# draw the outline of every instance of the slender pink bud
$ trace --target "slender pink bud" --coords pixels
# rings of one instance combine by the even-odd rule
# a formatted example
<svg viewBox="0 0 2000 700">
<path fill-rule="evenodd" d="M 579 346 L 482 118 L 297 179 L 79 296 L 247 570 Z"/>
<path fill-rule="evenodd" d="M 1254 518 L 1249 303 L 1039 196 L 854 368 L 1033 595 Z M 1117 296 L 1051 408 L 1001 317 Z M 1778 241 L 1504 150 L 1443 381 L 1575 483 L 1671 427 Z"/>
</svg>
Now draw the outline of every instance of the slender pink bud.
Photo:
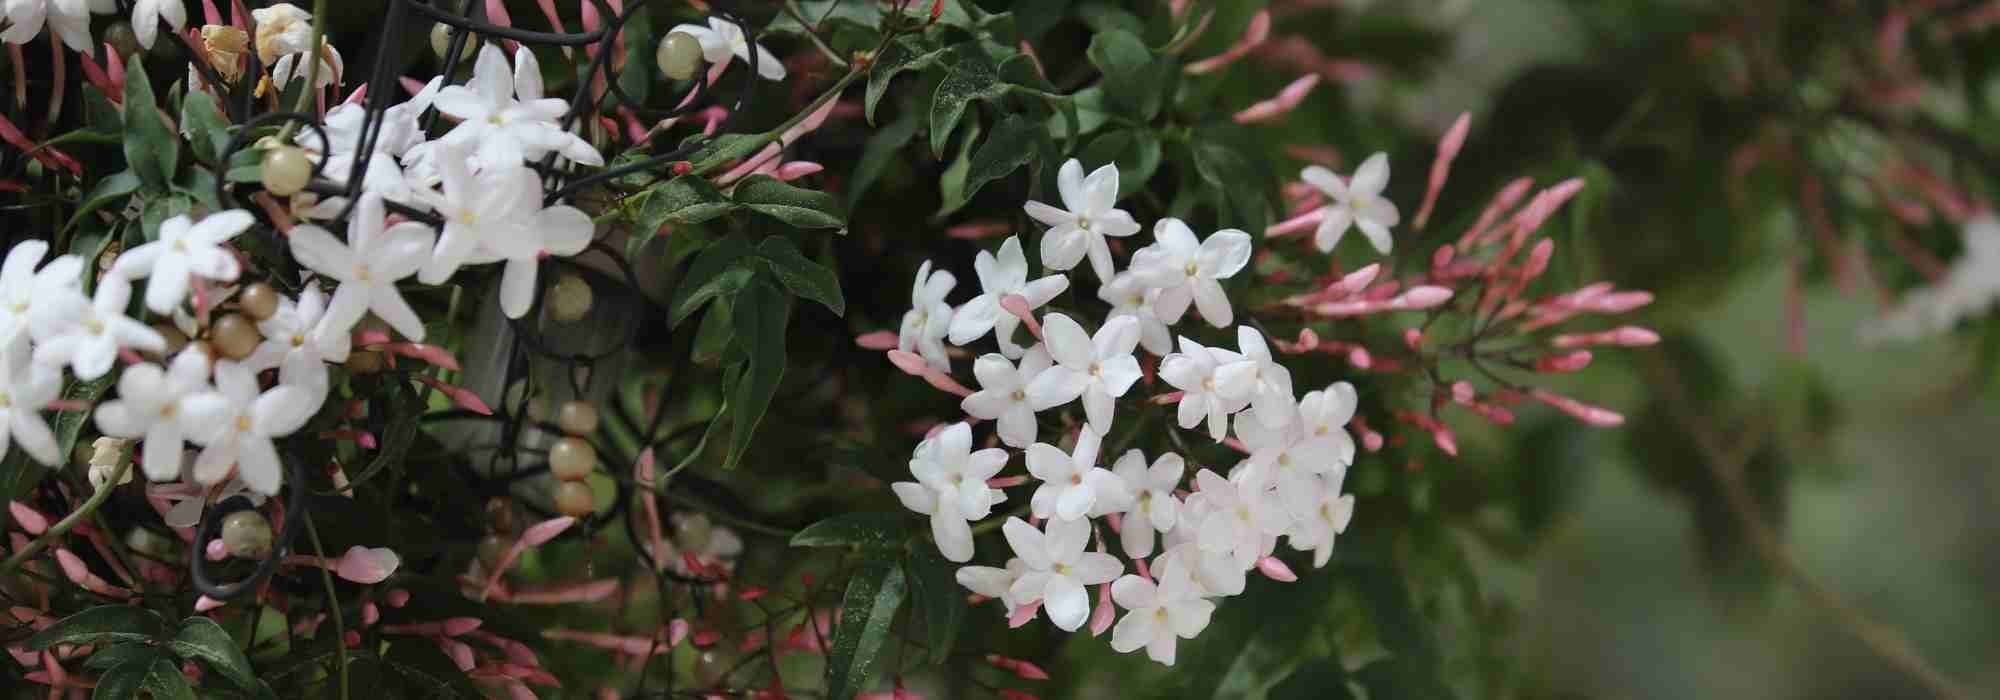
<svg viewBox="0 0 2000 700">
<path fill-rule="evenodd" d="M 194 607 L 197 612 L 207 612 L 227 605 L 224 601 L 217 600 L 204 595 L 199 597 Z"/>
<path fill-rule="evenodd" d="M 480 415 L 492 415 L 492 410 L 482 401 L 478 395 L 469 389 L 449 384 L 428 375 L 419 373 L 414 375 L 418 380 L 436 389 L 448 397 L 454 404 Z"/>
<path fill-rule="evenodd" d="M 1009 628 L 1018 628 L 1033 620 L 1039 610 L 1041 602 L 1038 600 L 1027 604 L 1017 606 L 1008 619 Z"/>
<path fill-rule="evenodd" d="M 988 480 L 987 484 L 989 488 L 1000 489 L 1015 487 L 1027 482 L 1028 477 L 1023 475 L 1018 475 L 1007 477 L 996 477 Z"/>
<path fill-rule="evenodd" d="M 461 671 L 471 671 L 476 665 L 473 649 L 466 643 L 451 639 L 437 639 L 438 645 Z"/>
<path fill-rule="evenodd" d="M 443 620 L 442 629 L 445 636 L 454 637 L 468 633 L 479 628 L 483 623 L 482 619 L 469 617 L 456 617 Z"/>
<path fill-rule="evenodd" d="M 1043 336 L 1042 326 L 1035 317 L 1026 299 L 1018 294 L 1008 294 L 1001 299 L 1000 304 L 1005 310 L 1019 318 L 1023 324 L 1037 340 L 1041 340 Z"/>
<path fill-rule="evenodd" d="M 47 517 L 38 511 L 18 501 L 10 501 L 9 510 L 15 522 L 25 531 L 29 534 L 38 536 L 44 533 L 50 525 Z"/>
<path fill-rule="evenodd" d="M 1454 292 L 1449 288 L 1431 285 L 1421 285 L 1410 289 L 1394 299 L 1392 303 L 1398 307 L 1414 310 L 1428 309 L 1442 304 L 1452 298 Z"/>
<path fill-rule="evenodd" d="M 1441 139 L 1430 171 L 1427 191 L 1420 208 L 1413 222 L 1413 227 L 1420 231 L 1424 229 L 1443 186 L 1448 179 L 1450 168 L 1456 156 L 1463 146 L 1469 130 L 1470 114 L 1465 112 L 1458 118 Z"/>
<path fill-rule="evenodd" d="M 1093 608 L 1089 623 L 1089 629 L 1092 636 L 1100 636 L 1111 628 L 1115 620 L 1115 606 L 1111 596 L 1111 585 L 1099 585 L 1097 605 Z M 1041 678 L 1030 678 L 1024 673 L 1022 677 L 1032 680 L 1041 680 L 1047 678 L 1046 674 L 1042 674 L 1039 668 L 1035 668 L 1036 674 L 1041 674 Z"/>
<path fill-rule="evenodd" d="M 1265 234 L 1266 238 L 1274 238 L 1288 236 L 1303 232 L 1314 231 L 1325 218 L 1327 211 L 1323 208 L 1316 208 L 1266 228 Z"/>
<path fill-rule="evenodd" d="M 1308 74 L 1294 81 L 1281 90 L 1277 96 L 1257 103 L 1235 114 L 1232 118 L 1238 124 L 1254 124 L 1273 120 L 1286 114 L 1296 108 L 1317 84 L 1321 78 L 1318 74 Z"/>
<path fill-rule="evenodd" d="M 1422 347 L 1424 339 L 1424 334 L 1418 329 L 1414 328 L 1404 329 L 1403 335 L 1403 339 L 1406 346 L 1413 351 L 1418 350 Z"/>
<path fill-rule="evenodd" d="M 1282 560 L 1272 556 L 1266 556 L 1256 561 L 1256 567 L 1259 572 L 1266 577 L 1276 581 L 1288 583 L 1298 581 L 1298 576 Z"/>
<path fill-rule="evenodd" d="M 1592 359 L 1592 354 L 1586 350 L 1579 350 L 1565 354 L 1544 356 L 1538 359 L 1535 365 L 1536 371 L 1546 373 L 1565 373 L 1578 371 L 1588 366 Z"/>
<path fill-rule="evenodd" d="M 1189 64 L 1184 67 L 1184 72 L 1197 75 L 1213 72 L 1234 62 L 1266 40 L 1270 32 L 1272 21 L 1269 11 L 1258 11 L 1251 19 L 1243 35 L 1237 43 L 1218 55 Z"/>
<path fill-rule="evenodd" d="M 1370 369 L 1374 363 L 1372 356 L 1364 347 L 1356 346 L 1348 350 L 1347 359 L 1350 365 L 1358 369 Z"/>
<path fill-rule="evenodd" d="M 897 347 L 899 340 L 896 332 L 883 330 L 872 332 L 856 336 L 855 341 L 858 346 L 869 350 L 886 351 Z"/>
<path fill-rule="evenodd" d="M 362 607 L 361 616 L 361 621 L 363 626 L 371 626 L 380 620 L 380 610 L 378 606 L 372 602 L 365 602 Z"/>
<path fill-rule="evenodd" d="M 919 355 L 899 350 L 889 350 L 887 354 L 892 363 L 908 374 L 923 378 L 934 387 L 961 397 L 970 396 L 972 392 L 949 376 L 931 367 Z"/>
<path fill-rule="evenodd" d="M 1455 435 L 1450 429 L 1439 425 L 1432 432 L 1435 445 L 1442 451 L 1451 456 L 1458 457 L 1458 450 Z"/>
<path fill-rule="evenodd" d="M 206 546 L 204 553 L 207 559 L 211 561 L 220 561 L 228 556 L 226 547 L 219 538 L 210 541 Z"/>
<path fill-rule="evenodd" d="M 1522 281 L 1531 280 L 1540 276 L 1547 268 L 1554 251 L 1554 240 L 1545 238 L 1539 241 L 1531 248 L 1529 256 L 1522 270 L 1521 275 Z"/>
<path fill-rule="evenodd" d="M 1446 268 L 1450 263 L 1454 256 L 1455 249 L 1450 246 L 1440 246 L 1434 253 L 1431 259 L 1431 269 L 1434 275 Z"/>
<path fill-rule="evenodd" d="M 1461 380 L 1454 383 L 1451 387 L 1451 392 L 1453 400 L 1457 403 L 1464 405 L 1469 405 L 1476 399 L 1476 393 L 1475 389 L 1469 382 Z"/>
<path fill-rule="evenodd" d="M 965 240 L 977 240 L 1005 234 L 1013 228 L 1007 221 L 995 220 L 969 222 L 948 227 L 945 232 L 949 237 Z"/>
<path fill-rule="evenodd" d="M 1533 178 L 1523 177 L 1510 182 L 1493 198 L 1472 227 L 1463 234 L 1457 244 L 1461 249 L 1467 249 L 1482 240 L 1489 228 L 1508 210 L 1513 209 L 1533 186 Z"/>
<path fill-rule="evenodd" d="M 1362 447 L 1369 452 L 1377 452 L 1383 448 L 1385 440 L 1380 433 L 1371 429 L 1364 418 L 1357 416 L 1351 423 L 1361 437 Z"/>
<path fill-rule="evenodd" d="M 778 180 L 787 182 L 818 173 L 824 170 L 824 166 L 818 163 L 809 161 L 790 161 L 777 167 L 775 176 Z"/>
<path fill-rule="evenodd" d="M 355 545 L 349 549 L 335 565 L 335 572 L 342 578 L 356 583 L 369 584 L 378 583 L 394 573 L 400 564 L 400 557 L 393 551 L 387 548 L 371 548 Z"/>
<path fill-rule="evenodd" d="M 1588 425 L 1596 427 L 1617 427 L 1624 422 L 1623 416 L 1613 411 L 1581 402 L 1574 399 L 1538 388 L 1531 391 L 1530 396 L 1536 400 L 1553 407 Z"/>
<path fill-rule="evenodd" d="M 409 602 L 411 595 L 409 591 L 404 589 L 396 589 L 389 592 L 385 597 L 385 601 L 393 608 L 402 608 Z"/>
</svg>

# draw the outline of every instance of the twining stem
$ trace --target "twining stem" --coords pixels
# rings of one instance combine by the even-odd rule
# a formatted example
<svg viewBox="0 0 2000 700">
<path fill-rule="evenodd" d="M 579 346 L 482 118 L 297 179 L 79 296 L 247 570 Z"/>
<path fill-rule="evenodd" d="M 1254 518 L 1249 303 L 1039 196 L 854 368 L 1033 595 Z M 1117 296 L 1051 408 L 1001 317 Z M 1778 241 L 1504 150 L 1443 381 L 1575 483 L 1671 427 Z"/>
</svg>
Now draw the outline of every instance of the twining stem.
<svg viewBox="0 0 2000 700">
<path fill-rule="evenodd" d="M 849 63 L 819 37 L 814 23 L 809 21 L 795 0 L 786 0 L 783 7 L 784 12 L 800 24 L 813 45 L 835 65 L 844 68 L 849 67 Z"/>
<path fill-rule="evenodd" d="M 1663 386 L 1671 414 L 1690 436 L 1706 467 L 1721 489 L 1726 506 L 1748 533 L 1754 551 L 1777 575 L 1797 588 L 1811 604 L 1827 614 L 1884 662 L 1913 678 L 1939 698 L 1950 700 L 1970 700 L 1971 696 L 1962 685 L 1930 664 L 1909 640 L 1896 629 L 1878 621 L 1836 591 L 1808 575 L 1772 527 L 1760 517 L 1755 498 L 1743 480 L 1742 469 L 1763 444 L 1769 428 L 1764 421 L 1755 422 L 1733 446 L 1725 445 L 1719 429 L 1711 422 L 1704 420 L 1684 389 L 1678 372 L 1665 361 L 1656 359 L 1651 363 L 1656 385 Z"/>
<path fill-rule="evenodd" d="M 348 663 L 344 624 L 342 612 L 335 588 L 331 571 L 325 567 L 314 567 L 319 569 L 330 609 L 327 614 L 333 622 L 335 634 L 336 660 L 339 694 L 340 700 L 348 700 L 349 696 Z M 323 560 L 328 558 L 309 511 L 300 510 L 309 536 L 312 541 L 316 555 Z"/>
<path fill-rule="evenodd" d="M 131 469 L 132 460 L 122 460 L 115 472 L 103 487 L 99 488 L 80 506 L 26 546 L 17 551 L 0 565 L 0 578 L 8 575 L 26 561 L 90 517 L 103 502 L 107 500 L 113 490 L 113 485 L 123 481 Z"/>
</svg>

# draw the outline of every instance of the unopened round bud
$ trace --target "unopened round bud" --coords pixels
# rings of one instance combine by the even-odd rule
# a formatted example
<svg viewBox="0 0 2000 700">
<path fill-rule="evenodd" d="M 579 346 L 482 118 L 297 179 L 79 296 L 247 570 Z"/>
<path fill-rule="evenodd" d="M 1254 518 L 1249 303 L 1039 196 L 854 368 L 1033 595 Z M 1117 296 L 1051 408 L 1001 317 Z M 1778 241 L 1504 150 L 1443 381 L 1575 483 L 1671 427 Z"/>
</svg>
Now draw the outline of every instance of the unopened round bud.
<svg viewBox="0 0 2000 700">
<path fill-rule="evenodd" d="M 170 356 L 175 355 L 188 345 L 189 338 L 172 323 L 165 321 L 160 321 L 151 325 L 152 329 L 161 335 L 165 342 L 164 356 Z"/>
<path fill-rule="evenodd" d="M 271 318 L 276 312 L 280 304 L 280 294 L 268 284 L 260 282 L 247 286 L 238 296 L 238 303 L 244 313 L 259 321 Z"/>
<path fill-rule="evenodd" d="M 593 446 L 585 440 L 574 437 L 565 437 L 556 441 L 551 447 L 549 453 L 550 472 L 557 478 L 566 481 L 575 481 L 587 478 L 596 465 L 596 455 Z"/>
<path fill-rule="evenodd" d="M 576 274 L 565 274 L 558 278 L 549 291 L 547 300 L 551 317 L 556 321 L 565 323 L 579 321 L 588 314 L 594 304 L 594 293 L 588 282 Z"/>
<path fill-rule="evenodd" d="M 703 68 L 705 61 L 703 49 L 698 39 L 690 33 L 679 31 L 670 33 L 661 43 L 656 52 L 656 60 L 662 73 L 674 80 L 689 80 Z"/>
<path fill-rule="evenodd" d="M 442 23 L 436 23 L 430 34 L 430 42 L 435 54 L 440 60 L 444 60 L 449 49 L 452 29 L 449 25 Z"/>
<path fill-rule="evenodd" d="M 563 433 L 573 436 L 582 437 L 594 434 L 599 422 L 598 412 L 594 405 L 585 401 L 569 401 L 559 407 L 557 417 L 558 424 Z"/>
<path fill-rule="evenodd" d="M 270 552 L 274 540 L 269 521 L 260 513 L 252 509 L 232 513 L 224 518 L 222 526 L 222 539 L 225 550 L 231 555 L 241 558 L 260 559 Z"/>
<path fill-rule="evenodd" d="M 214 321 L 210 328 L 210 339 L 215 349 L 220 351 L 224 357 L 233 360 L 242 360 L 250 356 L 261 342 L 262 338 L 253 322 L 243 315 L 234 313 L 222 316 Z"/>
<path fill-rule="evenodd" d="M 261 182 L 265 189 L 275 196 L 289 197 L 303 190 L 312 177 L 313 165 L 302 149 L 290 146 L 279 146 L 266 151 L 261 160 Z"/>
<path fill-rule="evenodd" d="M 595 513 L 595 495 L 588 483 L 581 481 L 563 481 L 556 486 L 555 501 L 557 511 L 565 515 L 577 518 L 587 517 Z"/>
</svg>

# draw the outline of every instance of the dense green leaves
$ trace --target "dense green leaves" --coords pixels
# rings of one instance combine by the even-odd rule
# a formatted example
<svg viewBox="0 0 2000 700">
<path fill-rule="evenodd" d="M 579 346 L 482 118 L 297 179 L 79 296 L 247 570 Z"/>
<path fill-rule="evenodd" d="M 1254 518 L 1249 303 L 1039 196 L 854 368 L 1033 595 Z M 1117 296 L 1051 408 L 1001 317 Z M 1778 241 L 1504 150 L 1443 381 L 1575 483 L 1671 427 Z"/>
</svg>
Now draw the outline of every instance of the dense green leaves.
<svg viewBox="0 0 2000 700">
<path fill-rule="evenodd" d="M 153 700 L 195 700 L 194 690 L 181 673 L 180 665 L 168 654 L 155 648 L 149 648 L 149 653 L 138 655 L 115 666 L 101 676 L 92 698 L 106 700 L 125 700 L 129 698 L 149 697 Z"/>
<path fill-rule="evenodd" d="M 734 207 L 727 197 L 705 178 L 692 175 L 681 175 L 651 188 L 644 193 L 644 200 L 637 217 L 639 233 L 649 236 L 665 225 L 702 223 L 727 214 Z"/>
<path fill-rule="evenodd" d="M 851 700 L 865 689 L 879 662 L 883 645 L 889 635 L 891 625 L 905 596 L 907 585 L 903 568 L 895 558 L 880 556 L 867 559 L 849 580 L 827 658 L 826 685 L 829 700 Z"/>
<path fill-rule="evenodd" d="M 1008 117 L 995 126 L 991 134 L 974 152 L 962 194 L 963 199 L 969 199 L 988 183 L 1005 176 L 1027 163 L 1036 151 L 1037 141 L 1046 131 L 1035 121 L 1023 115 L 1015 114 Z"/>
<path fill-rule="evenodd" d="M 838 277 L 833 270 L 806 257 L 790 239 L 780 236 L 772 236 L 760 242 L 758 254 L 775 277 L 795 296 L 820 303 L 838 316 L 845 312 L 845 300 L 840 289 Z"/>
<path fill-rule="evenodd" d="M 752 175 L 741 181 L 733 191 L 733 200 L 747 209 L 771 216 L 797 228 L 831 228 L 840 229 L 845 227 L 846 214 L 837 197 L 827 193 L 796 187 L 766 175 Z"/>
<path fill-rule="evenodd" d="M 900 547 L 908 535 L 908 519 L 903 513 L 879 512 L 863 512 L 838 515 L 813 524 L 801 530 L 791 538 L 790 545 L 796 547 L 858 547 L 868 549 L 884 549 Z"/>
<path fill-rule="evenodd" d="M 971 102 L 998 98 L 1007 92 L 1007 84 L 1002 82 L 992 59 L 975 45 L 963 45 L 952 52 L 950 70 L 933 95 L 930 112 L 930 142 L 932 154 L 941 157 L 947 142 Z"/>
<path fill-rule="evenodd" d="M 149 188 L 164 189 L 172 182 L 177 168 L 180 141 L 167 124 L 160 110 L 143 64 L 144 54 L 135 54 L 128 61 L 123 99 L 124 153 L 129 166 Z"/>
<path fill-rule="evenodd" d="M 1122 30 L 1104 31 L 1094 37 L 1086 53 L 1091 62 L 1102 72 L 1104 79 L 1101 86 L 1107 97 L 1107 103 L 1119 111 L 1139 120 L 1151 120 L 1160 110 L 1175 73 L 1167 62 L 1154 60 L 1152 53 L 1138 36 Z"/>
<path fill-rule="evenodd" d="M 174 637 L 166 645 L 180 657 L 198 661 L 244 690 L 258 689 L 259 683 L 249 661 L 228 633 L 216 622 L 206 617 L 195 616 L 184 619 Z"/>
<path fill-rule="evenodd" d="M 41 650 L 57 644 L 91 644 L 154 640 L 166 634 L 166 624 L 159 614 L 149 609 L 134 605 L 113 605 L 89 608 L 58 621 L 22 642 L 22 646 L 29 650 Z"/>
</svg>

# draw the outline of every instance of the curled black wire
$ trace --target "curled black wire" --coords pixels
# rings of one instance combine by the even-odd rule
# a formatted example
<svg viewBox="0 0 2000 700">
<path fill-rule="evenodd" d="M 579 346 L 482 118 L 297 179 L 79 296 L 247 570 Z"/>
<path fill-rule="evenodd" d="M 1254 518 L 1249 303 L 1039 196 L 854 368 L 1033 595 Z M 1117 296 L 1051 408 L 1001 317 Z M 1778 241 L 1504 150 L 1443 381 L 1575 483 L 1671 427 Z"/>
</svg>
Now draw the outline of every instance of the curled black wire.
<svg viewBox="0 0 2000 700">
<path fill-rule="evenodd" d="M 255 509 L 249 499 L 241 495 L 228 498 L 205 511 L 190 550 L 190 567 L 193 586 L 199 594 L 218 601 L 226 601 L 254 589 L 274 572 L 282 559 L 289 553 L 310 508 L 305 472 L 300 462 L 280 450 L 280 457 L 285 465 L 290 486 L 287 493 L 284 524 L 269 553 L 259 561 L 251 576 L 233 583 L 217 585 L 208 570 L 206 552 L 208 543 L 218 537 L 224 519 L 235 512 Z"/>
</svg>

